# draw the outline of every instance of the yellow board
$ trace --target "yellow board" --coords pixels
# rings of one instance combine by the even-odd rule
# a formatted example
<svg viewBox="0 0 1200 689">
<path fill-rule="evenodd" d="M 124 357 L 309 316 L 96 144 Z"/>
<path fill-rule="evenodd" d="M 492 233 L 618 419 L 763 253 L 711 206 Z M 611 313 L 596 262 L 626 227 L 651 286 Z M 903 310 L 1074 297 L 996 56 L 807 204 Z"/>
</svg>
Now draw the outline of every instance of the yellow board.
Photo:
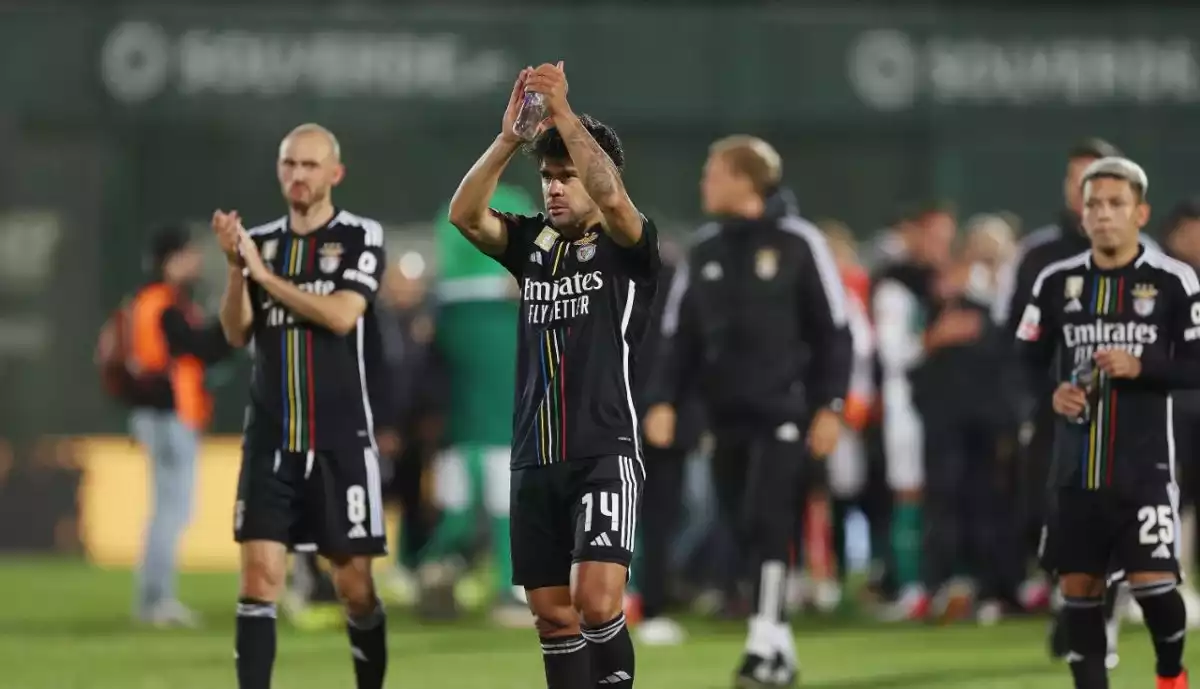
<svg viewBox="0 0 1200 689">
<path fill-rule="evenodd" d="M 149 510 L 150 490 L 147 458 L 142 448 L 124 437 L 78 438 L 76 454 L 83 474 L 79 494 L 81 540 L 89 560 L 98 566 L 120 568 L 135 567 L 140 559 Z M 191 523 L 182 540 L 178 564 L 182 570 L 236 571 L 238 550 L 233 540 L 233 516 L 241 449 L 239 436 L 216 436 L 204 439 L 197 460 L 197 476 Z M 389 508 L 387 512 L 388 542 L 395 543 L 396 514 Z"/>
</svg>

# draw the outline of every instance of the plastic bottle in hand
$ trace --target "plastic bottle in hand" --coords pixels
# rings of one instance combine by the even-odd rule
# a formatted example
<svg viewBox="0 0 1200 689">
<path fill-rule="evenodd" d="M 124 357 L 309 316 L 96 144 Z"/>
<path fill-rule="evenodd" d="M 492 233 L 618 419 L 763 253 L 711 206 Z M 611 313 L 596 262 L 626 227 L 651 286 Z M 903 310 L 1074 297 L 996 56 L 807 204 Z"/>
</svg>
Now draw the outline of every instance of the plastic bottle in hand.
<svg viewBox="0 0 1200 689">
<path fill-rule="evenodd" d="M 533 141 L 540 123 L 544 120 L 546 113 L 546 108 L 543 94 L 525 91 L 521 106 L 513 126 L 513 134 L 525 141 Z"/>
<path fill-rule="evenodd" d="M 1072 373 L 1072 383 L 1084 390 L 1087 400 L 1085 408 L 1075 422 L 1079 424 L 1090 424 L 1092 413 L 1099 402 L 1100 374 L 1091 361 L 1085 361 L 1076 366 Z"/>
</svg>

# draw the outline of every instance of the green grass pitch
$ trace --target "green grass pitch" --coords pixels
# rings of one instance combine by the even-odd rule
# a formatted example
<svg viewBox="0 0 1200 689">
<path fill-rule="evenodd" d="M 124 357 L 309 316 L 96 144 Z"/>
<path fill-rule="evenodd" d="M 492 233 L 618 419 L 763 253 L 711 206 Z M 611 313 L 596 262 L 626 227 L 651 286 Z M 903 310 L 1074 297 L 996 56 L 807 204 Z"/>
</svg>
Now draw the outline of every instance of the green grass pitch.
<svg viewBox="0 0 1200 689">
<path fill-rule="evenodd" d="M 130 572 L 95 571 L 75 561 L 0 559 L 0 689 L 226 689 L 235 687 L 232 654 L 232 615 L 236 578 L 221 574 L 190 574 L 181 581 L 181 597 L 204 613 L 208 627 L 199 631 L 153 631 L 132 627 L 127 614 L 132 583 Z M 913 625 L 890 627 L 848 619 L 830 623 L 800 619 L 795 626 L 803 670 L 800 686 L 810 689 L 916 689 L 920 688 L 1047 689 L 1071 686 L 1066 667 L 1049 662 L 1044 653 L 1044 623 L 1040 620 L 1009 621 L 988 630 L 968 624 L 938 628 Z M 404 611 L 394 611 L 390 619 L 390 688 L 453 689 L 536 689 L 543 686 L 538 648 L 533 632 L 497 630 L 478 620 L 422 627 Z M 678 648 L 639 648 L 636 686 L 645 689 L 725 689 L 742 646 L 741 625 L 694 622 L 689 643 Z M 281 622 L 275 684 L 276 689 L 353 689 L 352 671 L 345 636 L 336 632 L 297 632 Z M 1154 686 L 1152 651 L 1143 628 L 1127 627 L 1122 637 L 1121 666 L 1114 673 L 1112 689 L 1143 689 Z M 1200 652 L 1193 646 L 1186 655 L 1200 669 Z"/>
</svg>

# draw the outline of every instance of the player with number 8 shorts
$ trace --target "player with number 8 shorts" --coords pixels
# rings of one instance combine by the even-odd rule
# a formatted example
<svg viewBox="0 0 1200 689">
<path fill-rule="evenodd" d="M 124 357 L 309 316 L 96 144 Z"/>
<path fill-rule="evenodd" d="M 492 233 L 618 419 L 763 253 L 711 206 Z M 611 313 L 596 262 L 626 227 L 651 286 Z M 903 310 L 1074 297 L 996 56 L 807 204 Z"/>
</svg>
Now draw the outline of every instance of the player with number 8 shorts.
<svg viewBox="0 0 1200 689">
<path fill-rule="evenodd" d="M 371 575 L 371 559 L 386 553 L 380 464 L 374 436 L 371 381 L 380 379 L 381 354 L 374 305 L 384 264 L 383 233 L 380 223 L 333 206 L 331 192 L 345 175 L 337 140 L 326 128 L 310 124 L 295 128 L 281 143 L 276 170 L 289 214 L 246 231 L 237 213 L 215 212 L 212 227 L 230 265 L 220 319 L 227 340 L 236 347 L 253 342 L 254 361 L 234 519 L 235 538 L 241 545 L 241 587 L 237 609 L 236 658 L 239 689 L 269 689 L 274 659 L 276 605 L 284 583 L 288 550 L 318 552 L 329 560 L 336 589 L 345 609 L 358 689 L 382 689 L 387 660 L 384 616 Z"/>
</svg>

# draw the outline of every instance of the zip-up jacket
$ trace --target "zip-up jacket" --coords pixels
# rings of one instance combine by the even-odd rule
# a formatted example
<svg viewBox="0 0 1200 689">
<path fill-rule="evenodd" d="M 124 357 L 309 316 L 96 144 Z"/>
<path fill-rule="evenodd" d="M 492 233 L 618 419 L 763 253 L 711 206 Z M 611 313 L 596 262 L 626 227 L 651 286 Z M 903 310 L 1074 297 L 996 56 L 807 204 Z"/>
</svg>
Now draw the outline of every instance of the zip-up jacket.
<svg viewBox="0 0 1200 689">
<path fill-rule="evenodd" d="M 676 403 L 689 382 L 698 380 L 713 426 L 805 421 L 817 408 L 828 407 L 840 412 L 849 382 L 852 353 L 845 298 L 839 271 L 823 235 L 810 223 L 791 214 L 753 219 L 735 219 L 709 225 L 698 231 L 686 262 L 677 270 L 668 293 L 662 324 L 664 343 L 652 401 Z"/>
</svg>

